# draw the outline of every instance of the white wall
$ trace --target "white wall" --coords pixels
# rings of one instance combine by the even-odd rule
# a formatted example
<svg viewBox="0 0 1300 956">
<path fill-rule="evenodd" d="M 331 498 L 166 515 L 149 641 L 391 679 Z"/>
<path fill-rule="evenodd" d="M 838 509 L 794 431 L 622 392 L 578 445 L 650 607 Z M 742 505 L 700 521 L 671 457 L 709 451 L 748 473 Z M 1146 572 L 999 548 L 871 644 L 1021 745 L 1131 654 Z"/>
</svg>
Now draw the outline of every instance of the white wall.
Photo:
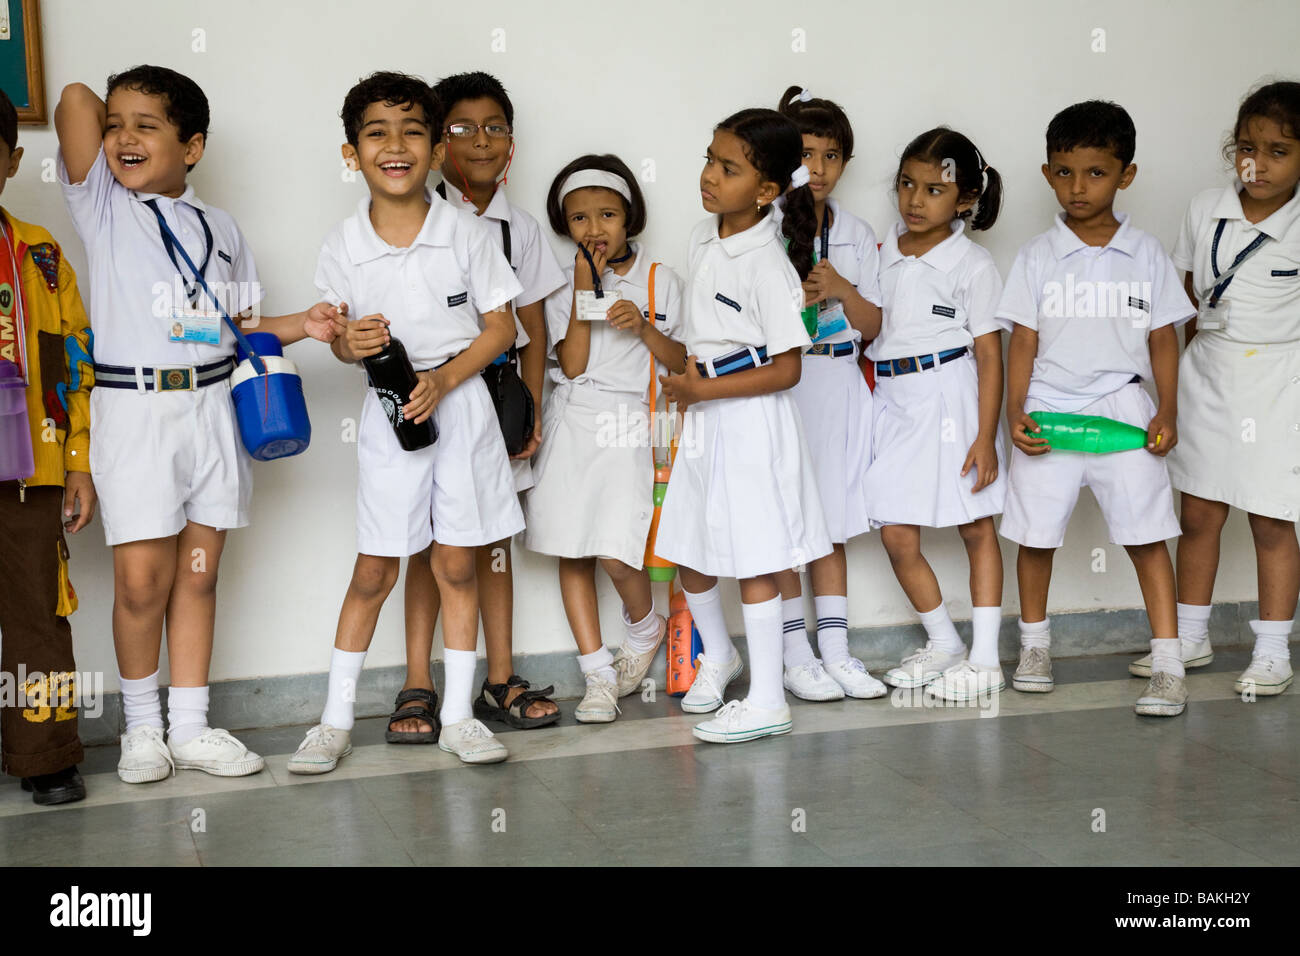
<svg viewBox="0 0 1300 956">
<path fill-rule="evenodd" d="M 1085 5 L 1028 2 L 824 3 L 811 7 L 769 0 L 594 5 L 576 0 L 483 3 L 136 0 L 132 3 L 47 0 L 42 4 L 47 92 L 53 103 L 66 82 L 83 81 L 100 90 L 107 74 L 146 61 L 188 73 L 205 89 L 212 106 L 211 142 L 192 179 L 201 198 L 234 213 L 256 254 L 270 314 L 302 308 L 313 299 L 312 274 L 320 241 L 333 223 L 352 212 L 365 186 L 340 179 L 340 102 L 355 79 L 376 69 L 408 70 L 431 79 L 469 69 L 486 69 L 501 78 L 515 100 L 518 148 L 508 187 L 512 199 L 539 217 L 551 177 L 567 160 L 587 151 L 619 153 L 635 171 L 652 159 L 657 177 L 644 185 L 651 213 L 647 242 L 656 257 L 681 267 L 687 230 L 703 215 L 695 183 L 713 123 L 744 105 L 774 106 L 785 86 L 796 82 L 843 104 L 855 126 L 858 151 L 836 195 L 883 233 L 896 215 L 888 187 L 902 146 L 921 130 L 945 122 L 969 134 L 1008 182 L 1004 214 L 992 232 L 980 236 L 1005 273 L 1019 245 L 1046 226 L 1057 206 L 1039 174 L 1046 123 L 1057 110 L 1082 98 L 1114 98 L 1132 113 L 1138 129 L 1138 177 L 1119 205 L 1171 247 L 1188 197 L 1227 175 L 1218 150 L 1243 93 L 1261 78 L 1294 69 L 1300 11 L 1293 0 L 1254 0 L 1238 3 L 1097 0 Z M 257 466 L 252 527 L 230 534 L 221 575 L 213 680 L 324 671 L 354 552 L 355 446 L 342 442 L 343 421 L 358 416 L 363 384 L 318 346 L 308 342 L 291 350 L 304 374 L 314 427 L 313 447 L 300 458 Z M 1058 561 L 1050 603 L 1055 610 L 1140 606 L 1140 592 L 1123 550 L 1109 545 L 1094 501 L 1084 494 Z M 97 523 L 72 542 L 73 573 L 82 604 L 73 621 L 79 668 L 106 671 L 110 690 L 117 686 L 111 641 L 112 561 Z M 52 128 L 21 128 L 27 158 L 2 198 L 19 217 L 51 227 L 80 271 L 86 262 L 55 185 L 40 175 L 57 150 Z M 572 649 L 551 561 L 516 551 L 516 648 L 523 653 Z M 851 625 L 895 623 L 914 619 L 874 535 L 850 546 Z M 1254 560 L 1245 521 L 1235 514 L 1226 536 L 1217 600 L 1254 599 Z M 966 560 L 955 531 L 927 533 L 924 543 L 958 617 L 968 611 Z M 403 660 L 399 593 L 384 610 L 369 662 L 378 666 Z M 616 600 L 606 587 L 602 614 L 614 642 L 620 640 Z M 1015 611 L 1014 548 L 1006 547 L 1007 612 Z M 1092 550 L 1106 548 L 1108 573 L 1092 573 Z M 742 628 L 733 584 L 729 618 L 736 633 Z M 1092 52 L 1096 28 L 1105 30 L 1105 52 Z M 195 52 L 194 30 L 204 30 L 205 51 Z"/>
</svg>

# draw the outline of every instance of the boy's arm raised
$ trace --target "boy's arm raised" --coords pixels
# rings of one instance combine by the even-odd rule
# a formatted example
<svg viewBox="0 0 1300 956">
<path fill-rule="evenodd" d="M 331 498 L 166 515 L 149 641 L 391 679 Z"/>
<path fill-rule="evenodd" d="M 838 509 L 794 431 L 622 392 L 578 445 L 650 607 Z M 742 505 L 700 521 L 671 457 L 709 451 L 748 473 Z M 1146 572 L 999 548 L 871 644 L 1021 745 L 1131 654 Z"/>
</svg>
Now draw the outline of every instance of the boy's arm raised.
<svg viewBox="0 0 1300 956">
<path fill-rule="evenodd" d="M 55 128 L 70 183 L 84 183 L 102 145 L 106 119 L 106 106 L 96 93 L 83 83 L 74 83 L 65 87 L 55 110 Z"/>
</svg>

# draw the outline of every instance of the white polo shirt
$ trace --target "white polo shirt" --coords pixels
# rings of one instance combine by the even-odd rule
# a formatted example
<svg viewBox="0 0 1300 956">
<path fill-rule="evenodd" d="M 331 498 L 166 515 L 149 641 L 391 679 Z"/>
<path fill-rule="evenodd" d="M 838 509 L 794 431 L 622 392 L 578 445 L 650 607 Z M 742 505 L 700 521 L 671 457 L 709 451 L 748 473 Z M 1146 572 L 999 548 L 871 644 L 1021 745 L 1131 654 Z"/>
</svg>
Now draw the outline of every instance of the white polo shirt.
<svg viewBox="0 0 1300 956">
<path fill-rule="evenodd" d="M 1214 234 L 1220 219 L 1226 223 L 1218 245 L 1217 266 L 1221 274 L 1229 268 L 1237 255 L 1261 233 L 1271 236 L 1234 274 L 1220 301 L 1229 305 L 1227 328 L 1216 332 L 1231 341 L 1249 344 L 1278 344 L 1300 340 L 1300 188 L 1285 205 L 1259 223 L 1250 223 L 1242 212 L 1238 183 L 1224 188 L 1212 188 L 1199 193 L 1191 202 L 1171 257 L 1176 268 L 1192 273 L 1194 287 L 1199 297 L 1206 300 L 1215 281 L 1211 261 Z"/>
<path fill-rule="evenodd" d="M 828 236 L 828 258 L 837 273 L 851 283 L 862 297 L 878 306 L 882 305 L 879 277 L 879 251 L 876 237 L 870 225 L 845 209 L 834 198 L 828 198 L 827 204 L 831 212 L 831 223 Z M 861 334 L 851 326 L 819 341 L 829 344 L 860 341 Z M 780 197 L 773 205 L 778 225 L 783 217 L 784 197 Z M 816 254 L 821 255 L 820 232 L 815 239 Z M 832 298 L 827 302 L 831 306 L 840 304 L 840 300 Z"/>
<path fill-rule="evenodd" d="M 742 347 L 766 347 L 769 357 L 794 349 L 804 349 L 812 345 L 801 318 L 803 293 L 798 274 L 788 258 L 774 218 L 770 214 L 748 229 L 723 239 L 718 234 L 719 217 L 712 216 L 696 225 L 692 232 L 688 249 L 689 276 L 683 333 L 688 352 L 701 360 L 714 359 Z"/>
<path fill-rule="evenodd" d="M 585 371 L 575 379 L 567 379 L 558 365 L 551 369 L 550 376 L 557 385 L 569 382 L 615 392 L 635 393 L 645 400 L 648 396 L 650 351 L 638 335 L 613 328 L 608 322 L 592 322 L 589 354 Z M 658 331 L 675 340 L 681 340 L 683 282 L 672 270 L 661 262 L 655 272 L 655 316 L 649 316 L 648 290 L 650 265 L 654 260 L 639 243 L 634 245 L 636 255 L 627 274 L 620 277 L 608 266 L 600 278 L 605 291 L 617 290 L 621 297 L 632 301 Z M 573 301 L 574 266 L 570 265 L 564 269 L 566 284 L 546 298 L 546 318 L 551 358 L 558 362 L 556 347 L 567 335 Z M 663 366 L 659 363 L 657 374 L 663 374 Z"/>
<path fill-rule="evenodd" d="M 1166 252 L 1155 237 L 1130 225 L 1128 214 L 1119 214 L 1120 227 L 1105 247 L 1088 246 L 1066 225 L 1064 211 L 1056 216 L 1052 228 L 1024 244 L 1013 263 L 997 313 L 1000 318 L 1035 330 L 1040 338 L 1027 395 L 1063 412 L 1073 412 L 1127 385 L 1135 377 L 1152 379 L 1148 337 L 1150 330 L 1184 323 L 1195 314 Z"/>
<path fill-rule="evenodd" d="M 61 151 L 58 155 L 58 176 L 70 216 L 87 252 L 90 273 L 81 280 L 89 288 L 95 359 L 100 364 L 145 367 L 172 365 L 202 366 L 235 354 L 235 338 L 222 321 L 218 344 L 170 341 L 174 308 L 188 308 L 183 284 L 178 291 L 178 273 L 165 248 L 157 219 L 145 202 L 154 198 L 175 236 L 198 268 L 202 266 L 206 244 L 199 214 L 203 213 L 214 239 L 204 278 L 233 318 L 258 303 L 263 295 L 251 253 L 236 223 L 225 211 L 202 204 L 188 184 L 182 196 L 173 198 L 127 190 L 112 176 L 102 146 L 83 183 L 71 184 Z M 178 253 L 185 285 L 193 284 L 193 276 Z M 198 307 L 207 310 L 215 308 L 200 289 Z"/>
<path fill-rule="evenodd" d="M 900 221 L 886 234 L 880 253 L 880 287 L 883 303 L 881 332 L 865 350 L 870 360 L 879 361 L 936 353 L 962 347 L 972 347 L 976 336 L 1009 329 L 1010 324 L 997 319 L 996 312 L 1003 285 L 991 254 L 965 235 L 965 221 L 958 219 L 951 225 L 951 235 L 920 257 L 902 255 L 897 242 L 907 227 Z"/>
<path fill-rule="evenodd" d="M 490 237 L 490 231 L 475 219 L 461 215 L 429 193 L 430 207 L 420 232 L 409 247 L 393 247 L 377 236 L 369 217 L 370 196 L 363 197 L 355 214 L 335 227 L 325 239 L 318 261 L 314 284 L 330 302 L 347 301 L 352 319 L 381 312 L 389 321 L 391 337 L 401 340 L 416 370 L 433 368 L 467 348 L 482 333 L 480 313 L 496 310 L 520 293 L 520 284 Z"/>
</svg>

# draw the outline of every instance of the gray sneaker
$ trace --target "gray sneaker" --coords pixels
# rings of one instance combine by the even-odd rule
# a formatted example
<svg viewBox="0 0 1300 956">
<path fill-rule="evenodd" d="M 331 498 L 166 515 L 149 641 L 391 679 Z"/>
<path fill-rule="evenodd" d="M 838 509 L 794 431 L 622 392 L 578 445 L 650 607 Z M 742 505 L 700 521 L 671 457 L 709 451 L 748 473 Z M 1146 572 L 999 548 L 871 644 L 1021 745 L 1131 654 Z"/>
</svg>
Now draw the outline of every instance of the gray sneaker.
<svg viewBox="0 0 1300 956">
<path fill-rule="evenodd" d="M 612 665 L 617 676 L 617 694 L 619 698 L 629 695 L 639 689 L 667 633 L 667 621 L 659 615 L 660 623 L 659 635 L 653 649 L 643 654 L 636 654 L 628 651 L 626 643 L 618 648 L 614 655 Z"/>
<path fill-rule="evenodd" d="M 1177 716 L 1185 710 L 1187 698 L 1187 691 L 1184 679 L 1165 672 L 1156 672 L 1152 676 L 1143 694 L 1136 702 L 1135 709 L 1139 715 L 1154 716 Z"/>
<path fill-rule="evenodd" d="M 586 685 L 586 694 L 575 710 L 575 719 L 581 723 L 602 723 L 613 722 L 620 711 L 617 702 L 616 685 L 594 673 L 589 673 L 585 675 Z"/>
<path fill-rule="evenodd" d="M 1018 666 L 1013 676 L 1013 688 L 1021 692 L 1036 693 L 1045 693 L 1054 690 L 1054 682 L 1049 649 L 1040 647 L 1022 647 Z"/>
</svg>

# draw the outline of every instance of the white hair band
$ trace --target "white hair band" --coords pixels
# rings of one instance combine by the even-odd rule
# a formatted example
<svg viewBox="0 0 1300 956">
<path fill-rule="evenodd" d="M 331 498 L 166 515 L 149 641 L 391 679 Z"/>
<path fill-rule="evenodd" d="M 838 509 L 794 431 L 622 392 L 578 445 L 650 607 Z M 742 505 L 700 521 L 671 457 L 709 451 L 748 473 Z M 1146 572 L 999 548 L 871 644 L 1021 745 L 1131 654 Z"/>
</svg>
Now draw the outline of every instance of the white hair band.
<svg viewBox="0 0 1300 956">
<path fill-rule="evenodd" d="M 569 193 L 581 188 L 598 187 L 611 190 L 621 195 L 628 203 L 632 205 L 632 193 L 626 181 L 619 175 L 599 169 L 585 169 L 574 172 L 565 179 L 559 190 L 559 198 L 561 203 Z"/>
<path fill-rule="evenodd" d="M 791 184 L 792 188 L 799 188 L 808 184 L 810 180 L 810 174 L 807 166 L 800 164 L 791 176 Z"/>
</svg>

